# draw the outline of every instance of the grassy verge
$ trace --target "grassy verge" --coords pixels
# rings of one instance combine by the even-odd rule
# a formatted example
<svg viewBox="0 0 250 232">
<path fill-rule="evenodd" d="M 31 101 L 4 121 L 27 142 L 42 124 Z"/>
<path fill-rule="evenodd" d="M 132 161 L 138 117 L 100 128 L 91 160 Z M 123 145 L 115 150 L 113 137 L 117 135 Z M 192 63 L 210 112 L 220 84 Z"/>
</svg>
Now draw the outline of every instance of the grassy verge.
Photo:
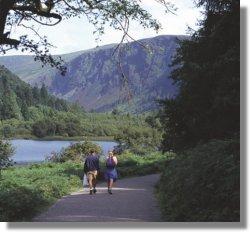
<svg viewBox="0 0 250 232">
<path fill-rule="evenodd" d="M 0 182 L 0 221 L 30 221 L 32 217 L 39 213 L 47 207 L 54 203 L 56 199 L 60 198 L 65 195 L 82 187 L 83 167 L 83 163 L 64 162 L 66 163 L 49 163 L 37 164 L 21 167 L 12 167 L 2 172 L 2 179 Z M 144 156 L 140 156 L 127 152 L 118 157 L 119 162 L 118 167 L 118 172 L 119 178 L 157 173 L 161 170 L 162 166 L 166 160 L 172 159 L 173 154 L 168 154 L 154 153 Z M 103 175 L 106 168 L 103 159 L 101 162 L 101 173 L 98 178 L 103 181 Z"/>
</svg>

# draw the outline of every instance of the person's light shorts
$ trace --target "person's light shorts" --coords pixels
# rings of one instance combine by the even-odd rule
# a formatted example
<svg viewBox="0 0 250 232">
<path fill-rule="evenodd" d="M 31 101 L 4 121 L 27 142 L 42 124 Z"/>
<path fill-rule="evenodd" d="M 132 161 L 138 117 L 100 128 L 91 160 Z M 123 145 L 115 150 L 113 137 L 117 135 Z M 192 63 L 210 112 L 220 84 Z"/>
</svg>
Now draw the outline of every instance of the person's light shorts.
<svg viewBox="0 0 250 232">
<path fill-rule="evenodd" d="M 87 177 L 89 182 L 93 180 L 94 178 L 94 181 L 97 177 L 97 171 L 96 170 L 94 171 L 90 171 L 87 173 Z"/>
</svg>

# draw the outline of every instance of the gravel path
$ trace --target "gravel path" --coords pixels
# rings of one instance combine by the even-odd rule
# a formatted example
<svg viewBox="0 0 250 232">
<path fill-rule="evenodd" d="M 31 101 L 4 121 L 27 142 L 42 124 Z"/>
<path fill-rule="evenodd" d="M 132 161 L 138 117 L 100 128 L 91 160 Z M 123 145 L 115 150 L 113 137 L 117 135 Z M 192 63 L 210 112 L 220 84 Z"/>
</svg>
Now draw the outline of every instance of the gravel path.
<svg viewBox="0 0 250 232">
<path fill-rule="evenodd" d="M 47 222 L 50 221 L 85 221 L 92 222 L 115 221 L 161 221 L 160 211 L 154 196 L 154 187 L 159 179 L 159 175 L 156 174 L 139 177 L 129 178 L 118 180 L 113 191 L 113 195 L 108 195 L 106 185 L 103 183 L 97 186 L 97 194 L 93 195 L 88 195 L 88 188 L 64 197 L 56 202 L 48 211 L 35 218 L 33 221 Z"/>
</svg>

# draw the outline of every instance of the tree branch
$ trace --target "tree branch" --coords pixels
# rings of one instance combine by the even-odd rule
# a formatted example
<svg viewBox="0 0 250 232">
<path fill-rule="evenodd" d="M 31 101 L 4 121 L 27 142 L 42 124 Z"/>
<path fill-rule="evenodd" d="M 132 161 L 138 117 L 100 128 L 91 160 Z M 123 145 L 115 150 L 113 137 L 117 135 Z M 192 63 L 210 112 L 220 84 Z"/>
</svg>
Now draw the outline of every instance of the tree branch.
<svg viewBox="0 0 250 232">
<path fill-rule="evenodd" d="M 20 41 L 18 40 L 5 37 L 1 36 L 0 39 L 0 44 L 6 44 L 17 47 L 20 43 Z"/>
<path fill-rule="evenodd" d="M 40 16 L 48 18 L 54 18 L 59 20 L 58 24 L 62 19 L 62 16 L 58 14 L 54 13 L 53 13 L 42 11 L 33 6 L 28 6 L 14 5 L 12 8 L 12 10 L 16 11 L 20 11 L 24 12 L 28 11 L 37 15 Z"/>
</svg>

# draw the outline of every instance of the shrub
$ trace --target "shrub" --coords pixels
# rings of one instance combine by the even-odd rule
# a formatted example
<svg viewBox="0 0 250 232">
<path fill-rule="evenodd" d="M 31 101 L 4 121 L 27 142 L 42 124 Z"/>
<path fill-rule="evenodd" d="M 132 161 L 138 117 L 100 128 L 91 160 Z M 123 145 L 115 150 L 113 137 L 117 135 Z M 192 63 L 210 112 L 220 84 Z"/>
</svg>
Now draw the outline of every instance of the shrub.
<svg viewBox="0 0 250 232">
<path fill-rule="evenodd" d="M 0 198 L 0 221 L 17 221 L 26 219 L 31 218 L 34 214 L 38 212 L 41 205 L 47 205 L 48 201 L 43 197 L 41 191 L 27 186 L 18 186 L 13 184 L 11 185 L 12 184 L 5 186 L 5 188 L 4 189 L 2 185 L 1 187 Z"/>
<path fill-rule="evenodd" d="M 159 150 L 161 139 L 161 133 L 156 129 L 155 129 L 148 127 L 127 127 L 129 128 L 125 128 L 121 129 L 119 133 L 115 136 L 115 140 L 119 143 L 117 150 L 123 151 L 129 149 L 131 152 L 142 155 L 148 154 L 155 151 Z"/>
<path fill-rule="evenodd" d="M 0 140 L 0 181 L 1 179 L 1 173 L 2 169 L 7 167 L 11 165 L 12 164 L 12 160 L 10 158 L 14 153 L 14 149 L 11 144 L 7 141 Z"/>
<path fill-rule="evenodd" d="M 8 138 L 12 137 L 15 133 L 15 128 L 11 125 L 4 125 L 2 129 L 2 133 L 3 137 Z"/>
<path fill-rule="evenodd" d="M 0 183 L 0 221 L 14 221 L 29 220 L 47 206 L 53 203 L 56 199 L 61 197 L 80 187 L 81 185 L 81 181 L 78 175 L 82 169 L 79 164 L 68 162 L 61 164 L 49 163 L 43 164 L 39 164 L 23 167 L 17 167 L 8 169 L 3 171 L 3 177 Z"/>
<path fill-rule="evenodd" d="M 158 189 L 159 198 L 165 220 L 172 221 L 240 221 L 240 156 L 239 141 L 235 140 L 218 141 L 212 141 L 206 144 L 198 146 L 177 156 L 177 158 L 166 164 Z"/>
<path fill-rule="evenodd" d="M 88 141 L 84 141 L 84 142 L 73 143 L 68 147 L 63 149 L 58 153 L 52 153 L 51 156 L 47 157 L 48 162 L 49 161 L 56 162 L 64 162 L 68 161 L 83 162 L 84 157 L 88 154 L 89 154 L 91 150 L 93 150 L 97 153 L 100 154 L 102 151 L 101 147 L 98 145 L 92 142 Z"/>
<path fill-rule="evenodd" d="M 44 120 L 40 120 L 42 121 L 38 121 L 34 123 L 33 128 L 33 134 L 38 137 L 40 138 L 44 137 L 48 135 L 48 122 Z M 49 124 L 51 127 L 50 123 Z"/>
<path fill-rule="evenodd" d="M 167 153 L 163 154 L 159 152 L 155 152 L 144 156 L 136 155 L 128 151 L 124 151 L 121 155 L 118 156 L 118 166 L 117 166 L 119 177 L 138 176 L 150 174 L 158 173 L 162 171 L 163 165 L 165 162 L 170 160 L 174 158 L 176 156 L 172 153 Z"/>
</svg>

